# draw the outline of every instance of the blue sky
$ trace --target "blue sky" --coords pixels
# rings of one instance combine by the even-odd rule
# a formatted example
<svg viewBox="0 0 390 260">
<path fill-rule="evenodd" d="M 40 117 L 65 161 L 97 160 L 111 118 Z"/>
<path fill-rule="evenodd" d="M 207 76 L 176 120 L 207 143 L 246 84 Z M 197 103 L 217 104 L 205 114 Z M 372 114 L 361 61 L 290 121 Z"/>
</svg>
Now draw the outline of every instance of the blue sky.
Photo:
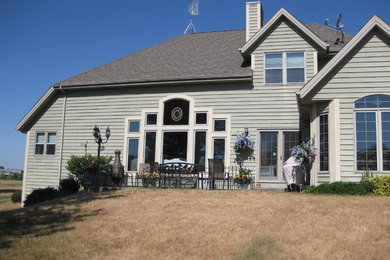
<svg viewBox="0 0 390 260">
<path fill-rule="evenodd" d="M 189 22 L 189 15 L 187 11 L 188 0 L 153 1 L 113 0 L 0 0 L 0 88 L 2 97 L 0 103 L 0 166 L 23 169 L 25 146 L 25 134 L 16 131 L 14 127 L 52 84 L 98 66 L 179 35 L 183 33 Z M 323 24 L 325 18 L 330 18 L 330 23 L 334 25 L 338 12 L 343 14 L 342 22 L 347 33 L 355 34 L 375 13 L 390 24 L 390 0 L 363 1 L 359 0 L 338 0 L 316 1 L 312 0 L 294 1 L 262 0 L 265 22 L 283 6 L 304 24 L 312 22 Z M 199 10 L 200 14 L 193 19 L 197 32 L 220 30 L 239 29 L 245 28 L 245 1 L 239 0 L 222 1 L 218 0 L 200 0 Z"/>
</svg>

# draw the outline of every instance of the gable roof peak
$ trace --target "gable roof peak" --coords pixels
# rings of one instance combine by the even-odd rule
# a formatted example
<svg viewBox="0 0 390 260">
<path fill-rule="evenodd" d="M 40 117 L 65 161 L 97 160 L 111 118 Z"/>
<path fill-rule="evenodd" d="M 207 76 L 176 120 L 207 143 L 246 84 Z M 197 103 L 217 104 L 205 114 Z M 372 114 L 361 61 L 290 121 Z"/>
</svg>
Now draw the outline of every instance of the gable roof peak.
<svg viewBox="0 0 390 260">
<path fill-rule="evenodd" d="M 240 50 L 243 57 L 249 56 L 248 54 L 255 43 L 278 21 L 283 17 L 287 19 L 306 35 L 321 47 L 325 50 L 330 46 L 320 38 L 314 33 L 310 30 L 301 22 L 294 16 L 283 7 L 278 10 L 278 12 L 274 14 L 268 22 L 250 38 Z"/>
<path fill-rule="evenodd" d="M 333 69 L 333 68 L 343 60 L 363 39 L 369 33 L 375 28 L 379 28 L 386 36 L 390 38 L 390 25 L 388 24 L 381 18 L 376 15 L 374 15 L 359 31 L 352 39 L 352 40 L 348 42 L 346 46 L 329 61 L 309 82 L 300 90 L 296 93 L 302 98 L 305 98 Z"/>
</svg>

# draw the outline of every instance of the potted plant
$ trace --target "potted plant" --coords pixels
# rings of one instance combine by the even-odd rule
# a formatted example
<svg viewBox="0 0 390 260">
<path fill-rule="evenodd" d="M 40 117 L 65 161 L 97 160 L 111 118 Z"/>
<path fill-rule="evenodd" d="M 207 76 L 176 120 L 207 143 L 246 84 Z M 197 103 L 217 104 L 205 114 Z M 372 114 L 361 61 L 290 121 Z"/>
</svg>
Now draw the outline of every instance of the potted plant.
<svg viewBox="0 0 390 260">
<path fill-rule="evenodd" d="M 292 148 L 291 154 L 295 159 L 296 162 L 300 164 L 301 168 L 302 176 L 303 174 L 302 178 L 309 175 L 311 167 L 316 155 L 316 149 L 313 142 L 310 140 L 306 142 L 304 142 Z M 302 184 L 304 184 L 304 181 L 302 181 Z M 297 175 L 297 179 L 298 181 L 298 177 Z"/>
<path fill-rule="evenodd" d="M 143 187 L 156 187 L 157 182 L 160 178 L 160 174 L 157 172 L 153 171 L 149 171 L 145 173 L 141 176 L 142 179 Z"/>
<path fill-rule="evenodd" d="M 234 181 L 239 189 L 250 189 L 250 184 L 252 183 L 253 179 L 253 178 L 250 173 L 251 171 L 247 169 L 240 169 L 240 172 L 235 175 L 234 177 Z"/>
</svg>

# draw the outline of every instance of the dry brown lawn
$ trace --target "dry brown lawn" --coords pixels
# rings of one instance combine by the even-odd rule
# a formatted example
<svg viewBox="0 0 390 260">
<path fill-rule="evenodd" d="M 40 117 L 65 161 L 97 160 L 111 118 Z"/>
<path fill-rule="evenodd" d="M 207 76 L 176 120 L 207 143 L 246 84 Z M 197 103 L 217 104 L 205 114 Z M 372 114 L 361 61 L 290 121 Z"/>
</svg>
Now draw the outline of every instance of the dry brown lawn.
<svg viewBox="0 0 390 260">
<path fill-rule="evenodd" d="M 18 180 L 0 180 L 0 211 L 15 209 L 20 208 L 21 203 L 13 203 L 11 200 L 11 196 L 13 192 L 18 190 L 22 190 L 22 181 Z"/>
<path fill-rule="evenodd" d="M 390 197 L 358 196 L 316 196 L 305 194 L 283 193 L 251 191 L 214 191 L 180 190 L 138 189 L 95 194 L 86 193 L 27 208 L 0 212 L 0 259 L 390 259 Z"/>
</svg>

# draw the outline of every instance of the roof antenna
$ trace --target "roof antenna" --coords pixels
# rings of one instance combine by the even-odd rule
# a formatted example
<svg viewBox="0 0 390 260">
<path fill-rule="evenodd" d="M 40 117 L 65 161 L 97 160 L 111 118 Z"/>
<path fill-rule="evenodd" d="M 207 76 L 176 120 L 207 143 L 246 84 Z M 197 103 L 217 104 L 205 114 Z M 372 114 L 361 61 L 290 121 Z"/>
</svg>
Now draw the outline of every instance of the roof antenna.
<svg viewBox="0 0 390 260">
<path fill-rule="evenodd" d="M 190 0 L 189 4 L 188 5 L 188 9 L 190 16 L 191 14 L 190 22 L 185 31 L 184 32 L 185 35 L 188 31 L 191 33 L 192 33 L 196 32 L 195 28 L 192 22 L 193 16 L 195 15 L 199 15 L 199 1 L 197 0 Z"/>
<path fill-rule="evenodd" d="M 344 26 L 345 25 L 341 24 L 341 21 L 342 15 L 340 12 L 337 17 L 337 21 L 336 26 L 332 25 L 329 24 L 329 18 L 326 18 L 325 21 L 325 25 L 336 29 L 337 30 L 341 31 L 341 41 L 337 41 L 337 42 L 342 43 L 346 43 L 345 40 L 344 31 L 343 33 Z"/>
</svg>

